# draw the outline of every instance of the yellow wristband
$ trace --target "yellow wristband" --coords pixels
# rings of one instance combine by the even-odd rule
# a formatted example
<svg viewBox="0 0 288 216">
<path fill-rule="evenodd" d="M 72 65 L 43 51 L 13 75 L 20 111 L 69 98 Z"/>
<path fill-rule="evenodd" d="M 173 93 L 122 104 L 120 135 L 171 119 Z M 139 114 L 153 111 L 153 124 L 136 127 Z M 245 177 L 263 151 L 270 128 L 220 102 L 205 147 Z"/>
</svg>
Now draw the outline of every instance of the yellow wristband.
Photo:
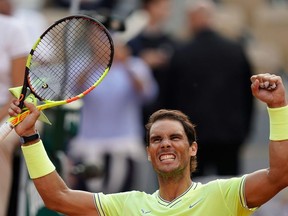
<svg viewBox="0 0 288 216">
<path fill-rule="evenodd" d="M 288 106 L 284 106 L 286 107 L 274 108 L 268 108 L 267 107 L 269 116 L 270 122 L 270 140 L 278 141 L 281 140 L 287 140 L 288 138 Z"/>
<path fill-rule="evenodd" d="M 32 145 L 25 146 L 21 146 L 24 157 L 31 180 L 32 179 L 38 178 L 46 175 L 54 171 L 55 170 L 55 166 L 53 164 L 50 160 L 46 152 L 43 144 L 41 140 L 40 141 Z"/>
</svg>

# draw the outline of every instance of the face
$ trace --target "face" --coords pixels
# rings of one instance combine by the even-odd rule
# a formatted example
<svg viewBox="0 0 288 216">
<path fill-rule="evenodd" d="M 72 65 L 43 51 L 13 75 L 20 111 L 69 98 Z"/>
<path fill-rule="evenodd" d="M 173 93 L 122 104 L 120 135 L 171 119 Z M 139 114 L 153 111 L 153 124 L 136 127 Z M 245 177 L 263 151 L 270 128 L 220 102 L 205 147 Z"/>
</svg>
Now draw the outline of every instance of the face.
<svg viewBox="0 0 288 216">
<path fill-rule="evenodd" d="M 154 17 L 154 19 L 155 19 L 162 22 L 163 20 L 163 22 L 168 19 L 171 13 L 171 2 L 168 0 L 160 0 L 152 2 L 151 2 L 148 7 L 148 10 L 150 14 L 150 16 Z"/>
<path fill-rule="evenodd" d="M 186 173 L 190 174 L 190 160 L 191 156 L 195 156 L 197 152 L 197 145 L 195 142 L 190 146 L 182 124 L 179 121 L 165 119 L 156 121 L 152 126 L 150 130 L 150 144 L 147 148 L 148 158 L 151 162 L 155 170 L 158 174 L 163 176 L 172 177 L 181 173 Z"/>
</svg>

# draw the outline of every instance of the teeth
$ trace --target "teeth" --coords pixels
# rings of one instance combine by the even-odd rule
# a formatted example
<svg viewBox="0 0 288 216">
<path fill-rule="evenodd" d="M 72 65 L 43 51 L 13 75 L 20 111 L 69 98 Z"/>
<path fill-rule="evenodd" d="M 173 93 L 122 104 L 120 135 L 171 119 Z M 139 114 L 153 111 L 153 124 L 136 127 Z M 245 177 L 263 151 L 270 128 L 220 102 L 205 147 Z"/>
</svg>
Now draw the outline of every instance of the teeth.
<svg viewBox="0 0 288 216">
<path fill-rule="evenodd" d="M 163 155 L 160 157 L 160 161 L 172 159 L 175 159 L 175 156 L 173 155 Z"/>
</svg>

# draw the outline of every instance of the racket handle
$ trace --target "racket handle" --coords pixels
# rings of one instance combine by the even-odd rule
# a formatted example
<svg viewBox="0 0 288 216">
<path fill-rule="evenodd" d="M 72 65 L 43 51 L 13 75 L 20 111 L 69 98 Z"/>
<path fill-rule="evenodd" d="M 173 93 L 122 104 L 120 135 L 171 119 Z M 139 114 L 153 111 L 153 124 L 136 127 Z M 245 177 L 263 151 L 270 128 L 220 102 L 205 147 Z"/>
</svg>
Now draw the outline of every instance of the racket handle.
<svg viewBox="0 0 288 216">
<path fill-rule="evenodd" d="M 0 128 L 0 142 L 2 142 L 8 135 L 13 129 L 13 125 L 9 122 L 8 121 L 4 123 Z"/>
</svg>

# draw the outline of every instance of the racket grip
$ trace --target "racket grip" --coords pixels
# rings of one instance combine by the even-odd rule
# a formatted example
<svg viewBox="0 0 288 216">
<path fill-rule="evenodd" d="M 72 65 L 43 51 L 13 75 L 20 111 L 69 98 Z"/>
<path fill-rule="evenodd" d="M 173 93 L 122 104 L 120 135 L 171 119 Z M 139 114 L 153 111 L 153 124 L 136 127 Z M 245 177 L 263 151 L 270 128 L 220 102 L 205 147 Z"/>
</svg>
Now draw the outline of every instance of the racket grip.
<svg viewBox="0 0 288 216">
<path fill-rule="evenodd" d="M 13 129 L 13 125 L 9 122 L 8 121 L 4 123 L 0 128 L 0 142 L 2 142 L 8 135 Z"/>
</svg>

